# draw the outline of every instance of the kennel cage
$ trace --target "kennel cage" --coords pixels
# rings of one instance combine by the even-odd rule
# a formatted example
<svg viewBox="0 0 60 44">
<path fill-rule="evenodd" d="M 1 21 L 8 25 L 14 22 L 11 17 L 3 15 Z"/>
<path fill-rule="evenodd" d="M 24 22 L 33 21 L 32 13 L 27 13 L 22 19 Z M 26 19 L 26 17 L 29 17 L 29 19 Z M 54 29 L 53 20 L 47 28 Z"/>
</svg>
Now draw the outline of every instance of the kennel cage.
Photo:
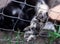
<svg viewBox="0 0 60 44">
<path fill-rule="evenodd" d="M 20 22 L 20 20 L 25 22 L 28 23 L 31 21 L 32 18 L 31 19 L 27 19 L 27 20 L 26 19 L 21 19 L 21 18 L 19 18 L 19 16 L 15 17 L 15 16 L 12 16 L 7 14 L 11 14 L 11 13 L 6 14 L 9 10 L 7 10 L 7 12 L 5 14 L 4 12 L 7 8 L 5 9 L 5 8 L 0 9 L 0 16 L 2 16 L 0 18 L 1 21 L 0 21 L 0 24 L 1 26 L 0 26 L 0 32 L 1 34 L 0 34 L 0 40 L 1 41 L 0 44 L 40 44 L 40 42 L 37 43 L 36 41 L 35 42 L 34 41 L 31 41 L 30 43 L 27 43 L 24 41 L 23 35 L 25 33 L 21 32 L 19 30 L 18 26 L 17 26 L 17 28 L 16 28 L 18 31 L 13 30 L 15 29 L 16 25 L 20 25 L 16 23 L 19 23 Z M 14 3 L 16 3 L 15 5 L 17 4 L 18 5 L 19 4 L 23 5 L 21 9 L 22 11 L 24 9 L 24 6 L 29 6 L 30 8 L 27 9 L 30 10 L 34 9 L 36 6 L 34 4 L 29 4 L 29 2 L 26 1 L 26 0 L 24 1 L 24 0 L 21 0 L 21 1 L 15 1 L 13 0 L 12 2 Z M 57 23 L 56 22 L 58 22 L 56 20 L 53 22 L 55 26 L 59 26 L 59 25 L 57 25 Z M 6 18 L 7 20 L 6 20 L 7 22 L 5 22 L 5 23 L 1 19 L 3 19 Z M 12 23 L 9 21 L 10 19 L 15 19 L 11 21 L 15 21 Z M 47 18 L 48 20 L 46 22 L 49 21 L 49 18 Z M 33 12 L 33 14 L 35 14 L 35 11 Z M 6 6 L 8 5 L 9 6 L 6 2 Z M 57 12 L 54 11 L 51 11 L 57 13 Z M 41 43 L 41 44 L 44 44 L 44 43 Z M 8 9 L 10 9 L 10 7 Z M 2 24 L 4 25 L 2 26 Z M 25 9 L 24 12 L 25 12 Z M 31 11 L 28 11 L 31 12 Z M 28 16 L 31 17 L 31 16 Z M 4 28 L 4 27 L 6 27 Z M 4 31 L 6 31 L 4 32 Z M 31 3 L 32 3 L 32 2 Z M 35 3 L 35 2 L 34 2 Z M 26 7 L 27 8 L 27 7 Z M 15 14 L 15 13 L 14 13 Z M 31 13 L 32 14 L 32 13 Z M 34 16 L 34 15 L 33 15 Z M 58 17 L 57 17 L 58 18 Z M 3 23 L 4 23 L 4 24 Z M 21 23 L 20 23 L 21 24 Z M 11 25 L 10 25 L 11 24 Z M 10 25 L 10 26 L 9 25 Z M 28 25 L 27 25 L 28 26 Z M 22 27 L 22 26 L 21 26 Z M 6 33 L 5 33 L 6 32 Z M 38 40 L 37 40 L 38 41 Z"/>
</svg>

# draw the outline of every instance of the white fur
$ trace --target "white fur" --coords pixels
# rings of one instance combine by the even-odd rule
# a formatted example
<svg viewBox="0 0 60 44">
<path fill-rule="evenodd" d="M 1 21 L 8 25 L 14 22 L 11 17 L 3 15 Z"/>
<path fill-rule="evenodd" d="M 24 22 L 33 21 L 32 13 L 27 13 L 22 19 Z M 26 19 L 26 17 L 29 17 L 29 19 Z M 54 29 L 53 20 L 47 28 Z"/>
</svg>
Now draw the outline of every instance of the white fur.
<svg viewBox="0 0 60 44">
<path fill-rule="evenodd" d="M 49 8 L 47 4 L 45 3 L 44 2 L 44 1 L 41 2 L 43 3 L 42 5 L 40 1 L 39 3 L 38 1 L 36 6 L 37 8 L 37 13 L 38 15 L 41 11 L 44 15 L 47 11 L 48 13 Z"/>
<path fill-rule="evenodd" d="M 35 15 L 31 21 L 30 26 L 31 27 L 36 27 L 36 22 L 33 22 L 37 20 Z"/>
<path fill-rule="evenodd" d="M 46 22 L 46 23 L 43 29 L 51 30 L 55 32 L 56 32 L 56 30 L 53 23 L 50 22 Z"/>
<path fill-rule="evenodd" d="M 38 1 L 36 7 L 37 7 L 36 11 L 37 9 L 37 14 L 38 16 L 40 12 L 42 12 L 42 14 L 46 14 L 47 11 L 48 13 L 48 9 L 49 9 L 47 5 L 47 3 L 46 5 L 44 1 L 41 2 L 44 4 L 42 4 L 39 2 Z M 34 32 L 30 30 L 25 32 L 24 37 L 27 41 L 27 42 L 31 40 L 32 38 L 35 39 L 36 37 L 37 36 L 33 35 Z M 36 29 L 36 24 L 38 23 L 34 22 L 38 20 L 36 18 L 37 16 L 34 16 L 32 20 L 31 21 L 29 28 L 32 29 L 30 28 L 35 27 Z M 26 28 L 24 29 L 26 30 Z M 27 26 L 27 28 L 28 28 L 28 27 Z M 26 36 L 26 34 L 27 34 L 27 35 Z M 29 36 L 29 34 L 30 34 L 30 35 Z"/>
<path fill-rule="evenodd" d="M 31 40 L 33 37 L 35 40 L 35 35 L 31 35 L 27 38 L 27 42 Z"/>
<path fill-rule="evenodd" d="M 24 37 L 27 41 L 28 43 L 32 38 L 35 39 L 35 35 L 33 35 L 33 31 L 31 30 L 29 31 L 28 31 L 24 33 Z"/>
</svg>

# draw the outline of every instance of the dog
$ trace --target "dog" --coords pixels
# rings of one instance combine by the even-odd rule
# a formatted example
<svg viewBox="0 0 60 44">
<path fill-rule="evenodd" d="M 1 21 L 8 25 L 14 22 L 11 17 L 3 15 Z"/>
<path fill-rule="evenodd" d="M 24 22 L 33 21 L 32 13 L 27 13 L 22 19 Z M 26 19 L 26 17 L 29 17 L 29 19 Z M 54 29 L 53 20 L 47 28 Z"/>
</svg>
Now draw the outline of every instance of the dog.
<svg viewBox="0 0 60 44">
<path fill-rule="evenodd" d="M 44 0 L 39 0 L 37 2 L 35 10 L 36 10 L 36 15 L 32 19 L 30 23 L 29 27 L 27 27 L 24 29 L 25 30 L 25 33 L 27 33 L 27 35 L 26 34 L 24 34 L 24 38 L 26 38 L 27 37 L 27 41 L 32 39 L 31 38 L 35 39 L 38 35 L 40 30 L 41 30 L 41 26 L 43 28 L 45 21 L 47 19 L 47 16 L 46 13 L 48 12 L 48 9 L 49 9 L 48 5 L 45 2 Z M 29 33 L 32 33 L 32 34 L 28 35 Z M 28 31 L 26 31 L 27 29 Z M 31 29 L 29 30 L 29 29 Z M 28 37 L 27 36 L 28 35 Z M 32 30 L 32 31 L 31 31 Z M 31 35 L 32 35 L 32 36 Z M 33 36 L 33 37 L 32 37 Z"/>
</svg>

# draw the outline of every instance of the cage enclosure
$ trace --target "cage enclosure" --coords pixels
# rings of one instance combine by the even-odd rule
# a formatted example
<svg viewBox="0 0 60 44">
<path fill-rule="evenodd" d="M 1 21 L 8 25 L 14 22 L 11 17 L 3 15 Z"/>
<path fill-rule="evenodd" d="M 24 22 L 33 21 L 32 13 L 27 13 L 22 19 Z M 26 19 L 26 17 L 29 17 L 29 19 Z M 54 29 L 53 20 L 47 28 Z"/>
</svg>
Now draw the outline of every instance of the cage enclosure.
<svg viewBox="0 0 60 44">
<path fill-rule="evenodd" d="M 60 22 L 56 20 L 53 20 L 48 17 L 46 18 L 46 21 L 44 21 L 45 24 L 42 24 L 41 27 L 38 26 L 36 27 L 43 28 L 43 26 L 45 26 L 43 30 L 39 30 L 39 35 L 38 35 L 39 37 L 37 37 L 37 39 L 34 40 L 33 39 L 31 41 L 28 42 L 27 41 L 25 41 L 25 39 L 24 39 L 24 29 L 29 26 L 34 16 L 36 16 L 36 12 L 38 11 L 36 9 L 37 0 L 0 0 L 0 44 L 50 44 L 50 43 L 48 43 L 49 41 L 48 37 L 49 37 L 49 33 L 50 32 L 49 29 L 53 29 L 54 30 L 54 29 L 57 29 L 58 32 L 60 28 Z M 48 1 L 48 0 L 44 0 L 49 7 L 50 8 L 54 7 L 55 5 L 60 4 L 58 2 L 60 2 L 59 0 L 57 1 L 57 0 L 52 1 L 50 0 Z M 59 40 L 55 40 L 53 41 L 54 42 L 54 44 L 57 44 L 57 43 L 60 44 L 59 42 Z M 56 36 L 58 36 L 58 38 L 60 38 L 60 36 L 58 36 L 58 34 L 60 35 L 59 33 L 56 34 Z M 57 13 L 57 12 L 53 11 L 52 12 Z M 34 29 L 35 33 L 34 34 L 37 32 Z M 37 23 L 37 25 L 40 23 Z M 44 20 L 43 18 L 42 20 Z M 46 38 L 45 36 L 47 36 Z M 52 36 L 53 38 L 55 38 Z M 40 18 L 37 18 L 40 19 Z M 52 23 L 49 22 L 52 22 Z M 50 34 L 53 35 L 53 34 Z M 45 25 L 45 24 L 47 24 Z M 42 25 L 44 25 L 42 26 Z M 53 26 L 53 25 L 55 25 Z M 37 29 L 39 29 L 37 28 Z M 46 29 L 48 29 L 46 30 Z M 48 31 L 46 32 L 46 31 Z M 42 34 L 42 33 L 44 33 Z M 40 1 L 40 0 L 39 0 Z M 52 3 L 53 2 L 53 3 Z M 51 11 L 50 11 L 51 12 Z M 44 16 L 45 17 L 45 16 Z M 58 18 L 58 17 L 57 17 Z M 43 21 L 42 21 L 43 22 Z M 53 24 L 52 23 L 53 23 Z M 39 35 L 40 35 L 40 36 Z M 55 35 L 54 35 L 55 36 Z M 58 41 L 58 42 L 57 42 Z"/>
</svg>

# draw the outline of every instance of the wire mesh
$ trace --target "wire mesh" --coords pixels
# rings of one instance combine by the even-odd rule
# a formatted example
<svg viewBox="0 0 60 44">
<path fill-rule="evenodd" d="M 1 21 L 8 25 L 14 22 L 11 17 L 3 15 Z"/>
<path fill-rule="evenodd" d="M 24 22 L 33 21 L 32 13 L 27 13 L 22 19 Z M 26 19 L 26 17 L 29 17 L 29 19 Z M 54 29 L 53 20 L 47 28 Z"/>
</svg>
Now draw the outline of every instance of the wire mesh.
<svg viewBox="0 0 60 44">
<path fill-rule="evenodd" d="M 0 9 L 0 15 L 1 15 L 8 18 L 12 19 L 16 19 L 16 20 L 13 26 L 12 25 L 12 29 L 7 29 L 0 27 L 0 30 L 3 30 L 8 32 L 5 33 L 4 31 L 3 34 L 2 31 L 1 32 L 2 34 L 0 35 L 0 44 L 40 44 L 38 40 L 38 43 L 35 41 L 36 42 L 32 41 L 30 43 L 26 43 L 26 41 L 24 41 L 24 39 L 23 34 L 25 34 L 19 31 L 16 31 L 14 30 L 19 20 L 26 21 L 24 22 L 29 22 L 31 21 L 19 18 L 19 16 L 17 17 L 7 15 L 3 13 L 4 9 L 3 7 L 1 11 Z M 18 1 L 12 0 L 12 1 L 17 3 L 24 4 L 24 6 L 26 5 L 31 7 L 36 8 L 36 6 L 28 4 L 27 4 L 26 0 L 22 2 L 23 1 Z M 56 26 L 60 26 L 56 24 L 57 21 L 55 19 L 54 24 Z M 58 12 L 57 12 L 50 10 L 51 13 L 51 11 L 55 13 L 59 13 L 60 16 L 60 13 Z M 8 5 L 7 1 L 9 0 L 6 1 L 6 7 Z M 48 17 L 46 22 L 50 20 L 49 19 Z M 25 7 L 21 8 L 21 10 L 24 10 L 22 9 Z M 58 15 L 57 19 L 59 17 Z M 42 9 L 42 8 L 41 7 L 41 9 Z M 0 22 L 0 24 L 1 24 L 1 23 Z M 5 43 L 2 43 L 3 42 Z"/>
</svg>

